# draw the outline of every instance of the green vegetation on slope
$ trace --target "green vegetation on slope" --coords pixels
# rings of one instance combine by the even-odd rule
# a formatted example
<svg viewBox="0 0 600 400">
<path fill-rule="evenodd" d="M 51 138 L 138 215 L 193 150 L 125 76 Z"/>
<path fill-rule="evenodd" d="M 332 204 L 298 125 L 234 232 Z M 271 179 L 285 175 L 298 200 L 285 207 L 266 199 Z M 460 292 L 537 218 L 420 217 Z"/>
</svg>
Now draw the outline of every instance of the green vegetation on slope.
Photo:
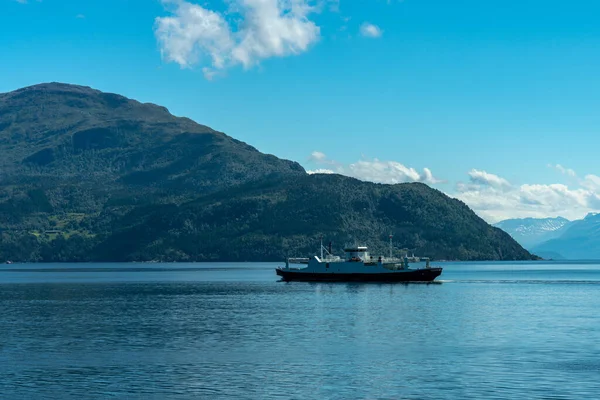
<svg viewBox="0 0 600 400">
<path fill-rule="evenodd" d="M 526 252 L 504 232 L 487 224 L 473 213 L 466 205 L 422 184 L 378 185 L 336 175 L 315 175 L 292 179 L 277 180 L 234 188 L 178 206 L 153 207 L 124 216 L 114 227 L 112 236 L 101 245 L 101 253 L 109 259 L 164 259 L 169 254 L 191 260 L 280 260 L 287 256 L 302 256 L 318 253 L 319 235 L 327 242 L 332 240 L 334 250 L 339 253 L 346 244 L 367 244 L 374 253 L 387 254 L 389 233 L 394 234 L 396 244 L 416 254 L 427 255 L 437 259 L 530 259 L 530 255 Z"/>
<path fill-rule="evenodd" d="M 387 252 L 387 237 L 393 232 L 397 246 L 439 259 L 529 259 L 533 257 L 504 232 L 485 223 L 464 204 L 422 184 L 378 185 L 336 175 L 307 175 L 298 164 L 260 153 L 252 147 L 185 118 L 173 117 L 165 108 L 82 87 L 60 84 L 44 84 L 0 95 L 0 168 L 0 259 L 31 261 L 236 260 L 279 260 L 287 256 L 303 256 L 316 253 L 320 234 L 339 251 L 347 243 L 365 243 L 375 252 Z"/>
</svg>

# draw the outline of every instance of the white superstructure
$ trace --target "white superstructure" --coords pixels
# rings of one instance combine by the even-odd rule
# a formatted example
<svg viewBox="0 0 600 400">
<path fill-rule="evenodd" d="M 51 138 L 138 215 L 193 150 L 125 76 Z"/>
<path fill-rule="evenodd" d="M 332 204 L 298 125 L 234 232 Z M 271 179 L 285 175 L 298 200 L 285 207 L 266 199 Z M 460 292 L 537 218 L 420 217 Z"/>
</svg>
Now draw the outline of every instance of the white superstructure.
<svg viewBox="0 0 600 400">
<path fill-rule="evenodd" d="M 426 262 L 426 268 L 430 268 L 429 262 L 429 258 L 422 258 L 410 257 L 398 258 L 392 257 L 391 239 L 390 242 L 390 257 L 378 256 L 370 256 L 367 246 L 355 246 L 344 248 L 345 258 L 335 256 L 321 244 L 321 255 L 310 258 L 287 258 L 285 267 L 281 270 L 290 272 L 294 271 L 306 273 L 330 273 L 357 274 L 366 273 L 370 274 L 377 273 L 388 273 L 391 271 L 400 271 L 409 269 L 409 261 L 419 261 L 421 260 Z"/>
</svg>

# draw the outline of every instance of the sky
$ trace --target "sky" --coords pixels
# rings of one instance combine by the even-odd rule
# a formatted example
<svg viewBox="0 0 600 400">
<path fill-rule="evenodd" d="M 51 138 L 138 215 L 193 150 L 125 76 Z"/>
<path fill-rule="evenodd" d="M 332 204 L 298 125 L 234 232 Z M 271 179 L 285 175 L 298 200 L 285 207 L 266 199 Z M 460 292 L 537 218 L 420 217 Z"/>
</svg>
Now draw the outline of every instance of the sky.
<svg viewBox="0 0 600 400">
<path fill-rule="evenodd" d="M 565 217 L 573 220 L 600 209 L 600 30 L 598 1 L 512 0 L 316 0 L 105 0 L 101 1 L 59 0 L 0 0 L 0 93 L 51 81 L 78 84 L 165 106 L 175 115 L 186 116 L 252 145 L 261 151 L 296 161 L 312 172 L 333 172 L 382 183 L 421 181 L 463 201 L 489 222 L 518 217 Z"/>
</svg>

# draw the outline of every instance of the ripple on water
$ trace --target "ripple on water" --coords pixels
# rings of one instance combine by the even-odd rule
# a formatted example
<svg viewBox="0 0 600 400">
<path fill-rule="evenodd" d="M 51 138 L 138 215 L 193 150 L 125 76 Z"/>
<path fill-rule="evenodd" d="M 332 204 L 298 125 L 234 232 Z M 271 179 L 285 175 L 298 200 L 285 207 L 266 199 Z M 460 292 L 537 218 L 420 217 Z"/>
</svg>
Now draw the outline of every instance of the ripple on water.
<svg viewBox="0 0 600 400">
<path fill-rule="evenodd" d="M 138 282 L 21 283 L 0 285 L 0 389 L 3 398 L 138 398 L 335 399 L 596 398 L 600 390 L 600 327 L 596 321 L 600 300 L 594 279 L 582 279 L 578 274 L 558 276 L 541 272 L 533 279 L 515 279 L 510 265 L 504 277 L 472 270 L 453 274 L 450 267 L 445 282 L 433 285 L 280 283 L 257 267 L 250 276 L 230 270 L 231 276 L 210 281 L 170 282 L 166 281 Z"/>
</svg>

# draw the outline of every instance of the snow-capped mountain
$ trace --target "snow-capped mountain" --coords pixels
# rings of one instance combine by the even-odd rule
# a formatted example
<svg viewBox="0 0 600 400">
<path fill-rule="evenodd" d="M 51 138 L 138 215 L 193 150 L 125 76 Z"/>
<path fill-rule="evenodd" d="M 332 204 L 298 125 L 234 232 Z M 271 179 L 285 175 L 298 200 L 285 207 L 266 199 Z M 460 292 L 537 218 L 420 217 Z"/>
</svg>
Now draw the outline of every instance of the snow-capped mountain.
<svg viewBox="0 0 600 400">
<path fill-rule="evenodd" d="M 562 217 L 555 218 L 546 218 L 542 219 L 534 218 L 510 219 L 499 222 L 493 225 L 508 233 L 514 239 L 526 249 L 530 249 L 544 242 L 559 237 L 572 222 Z"/>
<path fill-rule="evenodd" d="M 536 254 L 543 257 L 550 252 L 559 254 L 563 257 L 569 259 L 600 259 L 600 213 L 590 213 L 584 219 L 574 221 L 568 224 L 568 229 L 560 230 L 560 235 L 546 241 L 533 247 L 531 250 Z"/>
</svg>

